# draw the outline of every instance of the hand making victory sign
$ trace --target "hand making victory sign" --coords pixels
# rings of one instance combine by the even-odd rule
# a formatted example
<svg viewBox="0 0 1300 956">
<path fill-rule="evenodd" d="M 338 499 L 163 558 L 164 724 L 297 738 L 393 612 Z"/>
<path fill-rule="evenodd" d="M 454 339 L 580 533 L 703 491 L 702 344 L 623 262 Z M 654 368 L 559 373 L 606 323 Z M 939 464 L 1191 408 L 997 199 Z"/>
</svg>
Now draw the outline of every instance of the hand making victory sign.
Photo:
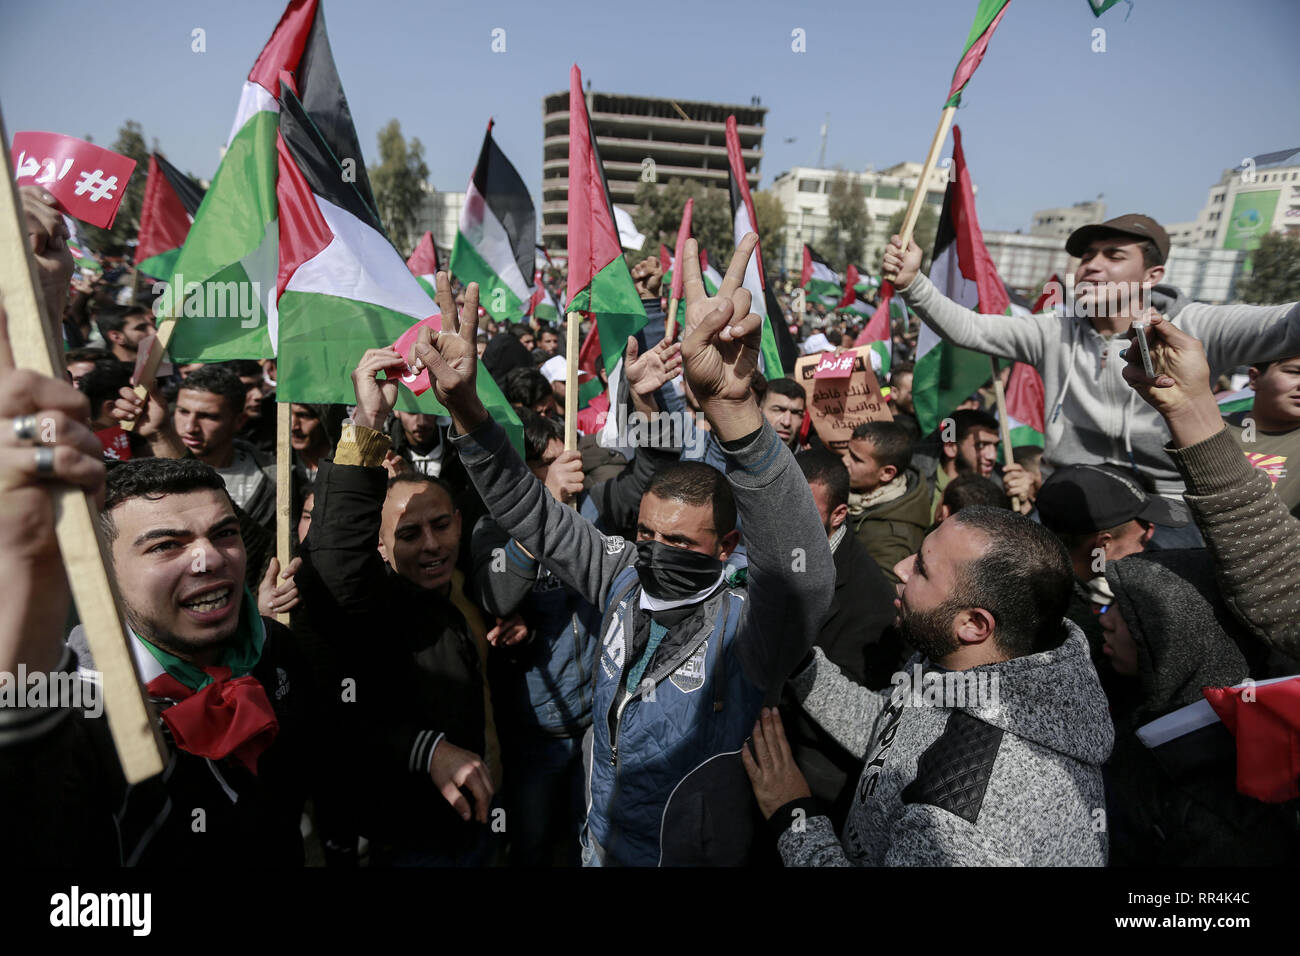
<svg viewBox="0 0 1300 956">
<path fill-rule="evenodd" d="M 682 344 L 682 357 L 686 377 L 702 409 L 721 440 L 739 439 L 761 427 L 763 419 L 752 393 L 751 379 L 759 364 L 762 318 L 750 311 L 751 295 L 742 285 L 747 264 L 758 242 L 757 234 L 748 233 L 736 249 L 715 297 L 707 296 L 701 275 L 696 240 L 688 239 L 683 255 L 684 296 L 686 304 L 685 332 Z"/>
<path fill-rule="evenodd" d="M 442 318 L 442 330 L 422 329 L 406 361 L 414 369 L 427 368 L 436 397 L 450 413 L 458 431 L 463 435 L 488 418 L 488 413 L 477 396 L 476 383 L 478 361 L 476 343 L 478 316 L 479 290 L 477 283 L 470 283 L 465 292 L 464 303 L 459 318 L 447 273 L 439 272 L 436 277 L 436 299 Z"/>
</svg>

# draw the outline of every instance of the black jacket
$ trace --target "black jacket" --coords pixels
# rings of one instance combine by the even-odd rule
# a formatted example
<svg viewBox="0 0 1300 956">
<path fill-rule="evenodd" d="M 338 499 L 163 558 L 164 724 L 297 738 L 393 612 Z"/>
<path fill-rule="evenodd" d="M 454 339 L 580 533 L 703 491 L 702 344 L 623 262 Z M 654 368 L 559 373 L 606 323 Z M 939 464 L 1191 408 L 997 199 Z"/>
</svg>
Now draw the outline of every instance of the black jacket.
<svg viewBox="0 0 1300 956">
<path fill-rule="evenodd" d="M 439 733 L 456 746 L 482 756 L 485 748 L 484 686 L 477 647 L 462 614 L 440 594 L 419 588 L 391 570 L 377 551 L 381 512 L 388 484 L 385 469 L 324 463 L 317 474 L 312 527 L 302 549 L 303 564 L 296 578 L 312 627 L 333 647 L 338 674 L 329 724 L 338 737 L 349 786 L 346 795 L 362 836 L 404 846 L 455 851 L 475 840 L 477 824 L 463 822 L 434 785 L 427 766 Z"/>
<path fill-rule="evenodd" d="M 177 750 L 161 718 L 157 721 L 169 749 L 164 773 L 127 789 L 105 721 L 71 708 L 8 712 L 0 729 L 0 819 L 6 821 L 6 852 L 28 865 L 137 865 L 171 867 L 301 866 L 304 858 L 300 820 L 316 763 L 311 708 L 314 692 L 310 673 L 286 628 L 268 619 L 262 657 L 251 674 L 264 686 L 279 723 L 278 736 L 260 757 L 256 776 L 232 758 L 215 761 Z M 75 630 L 62 666 L 69 673 L 94 664 Z M 155 710 L 167 704 L 154 699 Z"/>
<path fill-rule="evenodd" d="M 857 536 L 847 532 L 834 552 L 835 582 L 829 614 L 815 642 L 841 671 L 855 682 L 872 689 L 888 688 L 905 655 L 901 639 L 893 627 L 895 591 Z M 861 774 L 863 755 L 849 753 L 806 714 L 787 686 L 782 699 L 782 715 L 793 754 L 813 793 L 828 809 L 837 829 L 843 824 L 851 795 Z"/>
</svg>

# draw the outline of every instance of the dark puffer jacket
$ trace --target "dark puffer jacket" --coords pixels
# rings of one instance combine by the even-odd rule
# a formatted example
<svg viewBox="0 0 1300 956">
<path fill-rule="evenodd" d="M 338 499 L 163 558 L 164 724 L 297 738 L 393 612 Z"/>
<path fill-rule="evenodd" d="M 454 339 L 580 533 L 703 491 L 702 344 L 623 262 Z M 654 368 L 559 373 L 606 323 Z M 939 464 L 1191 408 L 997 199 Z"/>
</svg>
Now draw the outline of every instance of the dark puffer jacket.
<svg viewBox="0 0 1300 956">
<path fill-rule="evenodd" d="M 1250 676 L 1246 658 L 1220 626 L 1214 610 L 1193 585 L 1164 566 L 1139 554 L 1108 565 L 1105 575 L 1115 596 L 1115 607 L 1122 615 L 1136 644 L 1139 671 L 1131 710 L 1116 715 L 1117 741 L 1107 772 L 1107 800 L 1113 865 L 1275 865 L 1300 861 L 1300 838 L 1295 804 L 1267 805 L 1236 791 L 1235 742 L 1220 722 L 1204 728 L 1151 750 L 1137 736 L 1138 727 L 1203 698 L 1202 687 L 1234 685 Z"/>
</svg>

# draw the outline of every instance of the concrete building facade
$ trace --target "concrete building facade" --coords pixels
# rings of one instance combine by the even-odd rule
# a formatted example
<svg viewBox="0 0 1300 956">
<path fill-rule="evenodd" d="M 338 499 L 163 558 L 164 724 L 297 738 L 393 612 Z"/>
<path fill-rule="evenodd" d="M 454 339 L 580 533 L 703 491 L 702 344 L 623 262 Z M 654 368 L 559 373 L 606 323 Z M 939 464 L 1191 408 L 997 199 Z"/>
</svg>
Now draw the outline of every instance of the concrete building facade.
<svg viewBox="0 0 1300 956">
<path fill-rule="evenodd" d="M 735 114 L 746 174 L 751 190 L 758 187 L 766 108 L 755 102 L 742 106 L 588 91 L 586 95 L 588 112 L 613 203 L 635 216 L 637 190 L 643 181 L 665 183 L 673 179 L 696 180 L 709 187 L 726 189 L 730 180 L 725 138 L 727 116 Z M 564 250 L 567 242 L 567 207 L 569 123 L 569 92 L 547 95 L 543 101 L 543 170 L 541 224 L 542 243 L 550 250 Z"/>
<path fill-rule="evenodd" d="M 785 212 L 784 249 L 765 251 L 765 259 L 771 269 L 776 263 L 788 273 L 797 276 L 802 267 L 802 248 L 805 243 L 815 247 L 828 236 L 831 226 L 828 211 L 831 183 L 842 170 L 807 167 L 795 167 L 776 176 L 771 189 Z M 879 171 L 846 172 L 847 176 L 862 190 L 871 226 L 862 260 L 859 264 L 876 272 L 889 238 L 887 227 L 892 216 L 906 207 L 916 189 L 923 168 L 921 163 L 903 162 Z M 925 201 L 938 213 L 942 206 L 944 194 L 949 178 L 949 165 L 941 165 L 933 171 L 927 183 Z"/>
<path fill-rule="evenodd" d="M 1255 157 L 1237 168 L 1224 170 L 1218 182 L 1209 189 L 1207 199 L 1191 230 L 1196 247 L 1213 249 L 1254 248 L 1263 234 L 1271 232 L 1300 236 L 1300 150 L 1292 150 Z"/>
<path fill-rule="evenodd" d="M 1030 236 L 1046 237 L 1064 240 L 1076 229 L 1084 225 L 1105 221 L 1106 217 L 1106 204 L 1099 196 L 1098 200 L 1078 202 L 1069 207 L 1061 207 L 1033 212 Z"/>
<path fill-rule="evenodd" d="M 422 236 L 426 230 L 432 233 L 438 252 L 440 265 L 445 267 L 450 262 L 450 256 L 466 194 L 462 192 L 439 192 L 425 182 L 425 194 L 420 204 L 417 216 L 417 236 Z"/>
</svg>

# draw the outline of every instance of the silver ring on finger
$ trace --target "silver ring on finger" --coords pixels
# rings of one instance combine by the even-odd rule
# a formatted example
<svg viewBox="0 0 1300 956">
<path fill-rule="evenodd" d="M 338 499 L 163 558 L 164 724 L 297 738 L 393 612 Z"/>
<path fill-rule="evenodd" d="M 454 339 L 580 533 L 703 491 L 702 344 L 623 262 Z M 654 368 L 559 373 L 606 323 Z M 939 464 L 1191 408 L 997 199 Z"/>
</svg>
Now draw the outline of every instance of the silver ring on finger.
<svg viewBox="0 0 1300 956">
<path fill-rule="evenodd" d="M 52 475 L 55 471 L 55 450 L 53 447 L 43 446 L 35 449 L 36 474 L 40 475 Z"/>
<path fill-rule="evenodd" d="M 35 413 L 16 417 L 12 421 L 13 432 L 18 444 L 36 444 L 38 421 Z"/>
</svg>

